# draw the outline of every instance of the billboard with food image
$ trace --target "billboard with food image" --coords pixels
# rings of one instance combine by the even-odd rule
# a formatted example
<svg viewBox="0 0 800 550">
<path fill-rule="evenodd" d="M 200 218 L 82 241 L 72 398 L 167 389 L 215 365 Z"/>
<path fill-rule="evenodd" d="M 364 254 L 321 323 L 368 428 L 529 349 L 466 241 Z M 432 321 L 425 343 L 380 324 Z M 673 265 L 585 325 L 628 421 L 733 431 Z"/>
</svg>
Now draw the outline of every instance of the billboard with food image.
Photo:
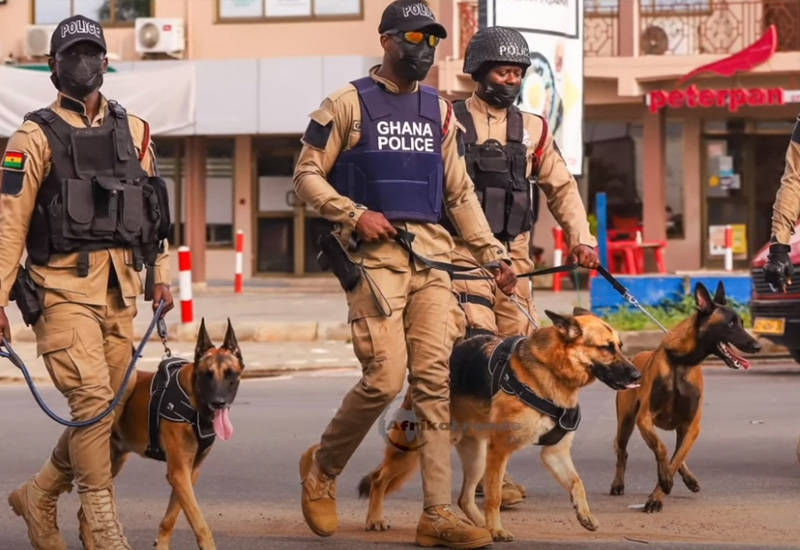
<svg viewBox="0 0 800 550">
<path fill-rule="evenodd" d="M 583 121 L 584 99 L 583 2 L 579 0 L 480 0 L 481 27 L 500 26 L 513 28 L 523 34 L 529 45 L 532 64 L 525 77 L 517 104 L 520 109 L 543 116 L 547 119 L 550 130 L 554 135 L 559 149 L 571 173 L 579 177 L 583 171 Z"/>
</svg>

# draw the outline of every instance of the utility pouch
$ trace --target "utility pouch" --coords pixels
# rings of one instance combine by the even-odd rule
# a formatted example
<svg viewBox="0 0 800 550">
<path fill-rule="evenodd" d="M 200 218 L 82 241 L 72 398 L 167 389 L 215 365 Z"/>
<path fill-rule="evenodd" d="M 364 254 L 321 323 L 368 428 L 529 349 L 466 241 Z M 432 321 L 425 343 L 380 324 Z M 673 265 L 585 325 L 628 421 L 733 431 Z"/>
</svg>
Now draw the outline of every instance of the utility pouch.
<svg viewBox="0 0 800 550">
<path fill-rule="evenodd" d="M 15 301 L 21 312 L 23 320 L 27 326 L 32 326 L 37 322 L 41 314 L 41 308 L 36 287 L 34 282 L 25 268 L 20 266 L 18 272 L 17 277 L 10 291 L 9 298 L 11 301 Z"/>
<path fill-rule="evenodd" d="M 321 251 L 317 257 L 317 262 L 320 268 L 324 271 L 331 270 L 337 278 L 345 292 L 349 292 L 353 290 L 358 283 L 361 277 L 361 273 L 359 267 L 349 257 L 339 241 L 333 234 L 329 233 L 318 237 L 318 245 Z"/>
</svg>

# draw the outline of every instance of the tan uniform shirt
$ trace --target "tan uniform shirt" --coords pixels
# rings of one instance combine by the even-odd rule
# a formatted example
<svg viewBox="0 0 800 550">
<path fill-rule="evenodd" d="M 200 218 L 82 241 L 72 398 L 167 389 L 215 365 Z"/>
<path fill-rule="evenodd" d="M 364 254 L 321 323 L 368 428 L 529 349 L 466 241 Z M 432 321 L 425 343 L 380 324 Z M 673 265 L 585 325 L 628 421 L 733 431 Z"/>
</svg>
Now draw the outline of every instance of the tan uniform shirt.
<svg viewBox="0 0 800 550">
<path fill-rule="evenodd" d="M 785 170 L 774 202 L 771 230 L 772 236 L 780 243 L 789 245 L 796 224 L 800 215 L 800 117 L 798 117 L 786 154 Z"/>
<path fill-rule="evenodd" d="M 25 155 L 23 184 L 20 193 L 12 195 L 0 190 L 0 307 L 8 307 L 10 290 L 16 278 L 39 188 L 50 171 L 52 154 L 46 135 L 39 125 L 27 120 L 10 138 L 5 152 L 17 152 Z M 135 271 L 132 252 L 122 248 L 89 252 L 89 277 L 78 277 L 76 271 L 80 253 L 53 255 L 47 266 L 29 265 L 31 276 L 38 285 L 57 293 L 65 299 L 73 302 L 94 305 L 105 305 L 111 270 L 114 269 L 127 305 L 134 303 L 137 296 L 144 292 L 140 273 Z M 98 116 L 90 122 L 81 103 L 60 94 L 50 108 L 73 127 L 100 127 L 108 113 L 107 98 L 102 98 Z M 146 121 L 129 114 L 129 125 L 137 153 L 146 150 L 140 164 L 150 175 L 154 175 L 154 155 Z M 156 260 L 155 283 L 170 284 L 169 255 L 166 245 L 165 250 Z"/>
<path fill-rule="evenodd" d="M 351 83 L 324 100 L 320 108 L 309 116 L 322 127 L 333 124 L 324 145 L 310 142 L 304 135 L 303 145 L 294 174 L 294 187 L 297 195 L 323 217 L 339 225 L 338 236 L 345 243 L 349 240 L 365 207 L 340 194 L 326 180 L 340 153 L 355 146 L 361 137 L 361 108 L 357 90 Z M 494 238 L 475 194 L 473 183 L 467 173 L 463 158 L 459 156 L 456 127 L 460 128 L 448 100 L 439 98 L 445 135 L 442 145 L 445 178 L 444 189 L 445 206 L 453 223 L 465 240 L 474 256 L 483 264 L 500 259 L 510 260 L 504 246 Z M 408 222 L 395 225 L 416 234 L 413 245 L 415 252 L 427 257 L 449 256 L 455 244 L 448 231 L 438 224 Z M 371 243 L 363 241 L 356 252 L 349 252 L 353 258 L 368 267 L 389 267 L 402 271 L 409 265 L 407 252 L 394 242 Z M 394 84 L 374 74 L 377 67 L 370 69 L 370 77 L 394 94 L 398 90 Z M 448 122 L 448 112 L 452 113 Z"/>
<path fill-rule="evenodd" d="M 580 244 L 596 247 L 598 242 L 591 233 L 585 207 L 580 196 L 577 183 L 569 171 L 563 158 L 557 150 L 552 132 L 548 131 L 548 135 L 544 144 L 539 175 L 539 185 L 547 199 L 547 204 L 556 221 L 564 230 L 569 250 Z M 467 108 L 473 116 L 478 143 L 482 143 L 489 139 L 494 139 L 505 145 L 507 136 L 507 110 L 494 108 L 474 94 L 464 102 Z M 531 175 L 532 161 L 544 127 L 542 119 L 529 113 L 523 112 L 524 130 L 524 141 L 528 148 L 527 175 Z M 527 243 L 525 243 L 525 253 L 527 256 Z"/>
</svg>

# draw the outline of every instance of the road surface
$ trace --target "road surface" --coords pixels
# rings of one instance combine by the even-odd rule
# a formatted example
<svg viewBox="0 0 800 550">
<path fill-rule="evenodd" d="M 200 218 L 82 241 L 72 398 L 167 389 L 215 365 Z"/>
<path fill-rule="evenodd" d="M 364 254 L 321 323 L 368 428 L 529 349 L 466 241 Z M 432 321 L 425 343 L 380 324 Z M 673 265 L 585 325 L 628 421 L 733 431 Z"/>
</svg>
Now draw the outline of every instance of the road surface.
<svg viewBox="0 0 800 550">
<path fill-rule="evenodd" d="M 502 514 L 506 528 L 517 536 L 514 543 L 495 543 L 494 548 L 547 549 L 666 549 L 800 548 L 800 467 L 796 454 L 800 421 L 800 378 L 794 365 L 773 365 L 744 372 L 707 369 L 704 430 L 688 462 L 703 488 L 696 494 L 689 492 L 678 478 L 661 514 L 647 515 L 629 506 L 642 504 L 656 483 L 654 458 L 636 432 L 631 442 L 626 496 L 614 497 L 607 495 L 614 472 L 612 441 L 615 428 L 613 392 L 597 383 L 582 393 L 583 418 L 573 450 L 574 461 L 586 487 L 590 506 L 601 527 L 594 534 L 579 527 L 566 493 L 542 466 L 535 447 L 513 456 L 509 468 L 516 480 L 527 486 L 529 498 Z M 381 534 L 362 530 L 367 501 L 357 500 L 357 481 L 379 462 L 384 447 L 376 424 L 339 479 L 340 530 L 331 538 L 321 539 L 313 535 L 302 520 L 297 462 L 302 452 L 318 438 L 348 388 L 357 380 L 357 370 L 340 371 L 244 381 L 231 415 L 236 430 L 231 440 L 216 443 L 197 484 L 198 498 L 221 549 L 253 550 L 330 548 L 359 550 L 384 543 L 391 548 L 412 548 L 421 502 L 421 484 L 418 475 L 387 501 L 386 513 L 393 529 Z M 1 438 L 3 444 L 0 486 L 0 549 L 29 549 L 24 523 L 5 505 L 6 495 L 19 483 L 32 475 L 48 455 L 61 429 L 38 409 L 24 385 L 0 386 Z M 136 457 L 129 461 L 116 484 L 121 520 L 135 549 L 151 548 L 169 495 L 164 464 Z M 77 494 L 65 494 L 60 501 L 60 524 L 71 550 L 81 548 L 77 535 Z M 181 517 L 172 547 L 176 549 L 197 548 L 187 522 Z M 43 386 L 43 395 L 60 415 L 67 411 L 55 390 Z M 461 481 L 460 464 L 454 451 L 454 499 Z M 671 450 L 675 441 L 670 433 L 665 440 Z"/>
</svg>

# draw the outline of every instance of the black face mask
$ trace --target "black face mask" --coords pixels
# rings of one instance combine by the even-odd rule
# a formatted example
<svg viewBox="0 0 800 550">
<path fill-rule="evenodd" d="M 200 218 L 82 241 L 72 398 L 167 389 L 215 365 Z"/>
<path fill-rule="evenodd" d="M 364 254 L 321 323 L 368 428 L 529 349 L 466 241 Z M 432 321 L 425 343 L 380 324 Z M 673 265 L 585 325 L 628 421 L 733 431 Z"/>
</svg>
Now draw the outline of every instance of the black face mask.
<svg viewBox="0 0 800 550">
<path fill-rule="evenodd" d="M 58 90 L 76 99 L 83 100 L 103 85 L 103 58 L 78 55 L 72 55 L 58 60 L 55 72 L 51 77 Z"/>
<path fill-rule="evenodd" d="M 519 95 L 521 90 L 521 85 L 500 85 L 486 82 L 484 86 L 484 98 L 491 106 L 499 108 L 507 108 L 512 105 Z"/>
<path fill-rule="evenodd" d="M 434 48 L 424 43 L 417 45 L 410 44 L 404 41 L 399 43 L 400 48 L 402 52 L 402 57 L 396 62 L 401 76 L 411 81 L 420 81 L 424 80 L 431 68 L 434 62 Z"/>
</svg>

